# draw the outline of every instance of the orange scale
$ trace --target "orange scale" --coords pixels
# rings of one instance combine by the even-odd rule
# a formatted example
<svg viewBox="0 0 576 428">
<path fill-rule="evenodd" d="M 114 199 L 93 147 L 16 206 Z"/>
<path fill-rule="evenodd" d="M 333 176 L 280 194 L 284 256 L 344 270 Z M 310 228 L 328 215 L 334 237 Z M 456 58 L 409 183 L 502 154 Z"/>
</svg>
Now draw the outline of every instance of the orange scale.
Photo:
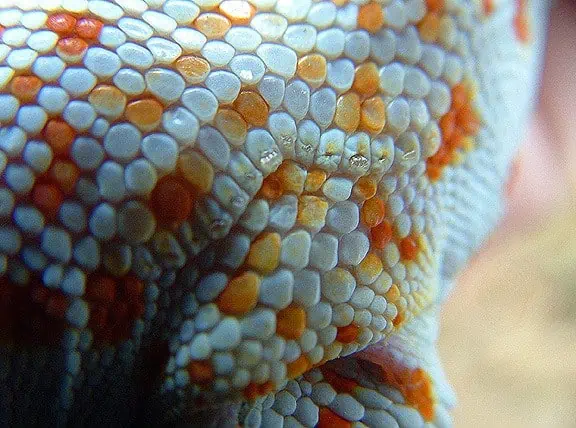
<svg viewBox="0 0 576 428">
<path fill-rule="evenodd" d="M 306 327 L 306 313 L 302 307 L 295 305 L 291 305 L 286 308 L 279 311 L 277 315 L 277 322 L 276 333 L 286 339 L 298 340 L 304 332 Z"/>
<path fill-rule="evenodd" d="M 60 156 L 67 156 L 76 137 L 76 133 L 74 129 L 64 121 L 60 119 L 50 119 L 43 130 L 43 136 L 52 149 L 55 155 Z"/>
<path fill-rule="evenodd" d="M 359 384 L 353 379 L 348 378 L 343 376 L 328 368 L 323 367 L 319 370 L 321 370 L 325 382 L 329 383 L 337 393 L 344 393 L 352 395 Z"/>
<path fill-rule="evenodd" d="M 417 241 L 413 237 L 409 236 L 404 238 L 400 241 L 399 248 L 402 259 L 411 261 L 415 260 L 417 256 L 419 251 L 419 247 Z"/>
<path fill-rule="evenodd" d="M 111 304 L 116 298 L 116 280 L 112 277 L 101 275 L 91 275 L 88 279 L 86 289 L 86 297 L 89 301 L 107 304 Z"/>
<path fill-rule="evenodd" d="M 151 131 L 156 128 L 157 128 L 161 121 L 163 112 L 163 106 L 159 102 L 151 98 L 143 99 L 130 102 L 127 106 L 125 112 L 126 118 L 141 130 L 145 132 Z"/>
<path fill-rule="evenodd" d="M 258 296 L 260 284 L 260 277 L 254 272 L 248 271 L 232 279 L 220 294 L 215 302 L 219 308 L 221 312 L 233 315 L 242 315 L 247 313 L 256 307 L 258 300 Z"/>
<path fill-rule="evenodd" d="M 390 288 L 385 294 L 386 299 L 390 302 L 394 303 L 395 302 L 400 298 L 401 294 L 399 289 L 397 285 L 396 284 L 392 284 Z"/>
<path fill-rule="evenodd" d="M 365 201 L 372 198 L 376 195 L 377 189 L 377 181 L 373 177 L 367 176 L 363 176 L 358 179 L 353 188 L 353 193 L 355 197 L 362 201 Z"/>
<path fill-rule="evenodd" d="M 240 145 L 245 141 L 248 130 L 248 124 L 237 111 L 230 109 L 220 109 L 216 115 L 215 120 L 215 124 L 217 128 L 226 138 L 232 145 Z"/>
<path fill-rule="evenodd" d="M 263 183 L 259 191 L 258 195 L 266 199 L 271 200 L 275 200 L 279 198 L 284 194 L 284 190 L 281 182 L 279 178 L 273 173 L 264 179 Z"/>
<path fill-rule="evenodd" d="M 420 37 L 424 42 L 431 43 L 436 43 L 440 35 L 442 18 L 440 14 L 435 12 L 428 12 L 417 25 Z"/>
<path fill-rule="evenodd" d="M 352 428 L 352 423 L 341 417 L 328 408 L 322 406 L 319 410 L 319 417 L 318 422 L 315 428 Z"/>
<path fill-rule="evenodd" d="M 245 90 L 240 92 L 234 103 L 234 107 L 249 124 L 256 126 L 263 126 L 267 123 L 269 112 L 269 108 L 263 97 L 258 92 L 251 90 Z"/>
<path fill-rule="evenodd" d="M 71 194 L 75 189 L 76 184 L 80 176 L 80 172 L 77 166 L 73 162 L 62 160 L 56 160 L 50 169 L 49 175 L 63 192 L 66 194 Z"/>
<path fill-rule="evenodd" d="M 304 189 L 306 192 L 313 193 L 317 192 L 323 185 L 327 178 L 327 174 L 324 170 L 315 169 L 308 172 L 304 185 Z"/>
<path fill-rule="evenodd" d="M 210 383 L 214 378 L 214 373 L 212 365 L 210 361 L 202 360 L 200 361 L 194 361 L 189 364 L 187 368 L 191 383 L 196 384 L 201 384 L 201 385 Z"/>
<path fill-rule="evenodd" d="M 281 236 L 277 233 L 266 232 L 257 237 L 250 247 L 246 260 L 246 265 L 264 274 L 270 274 L 277 268 L 279 264 L 281 245 Z"/>
<path fill-rule="evenodd" d="M 70 35 L 74 31 L 77 21 L 75 17 L 69 14 L 64 13 L 60 13 L 49 16 L 46 22 L 48 29 L 57 33 L 58 35 L 63 36 Z"/>
<path fill-rule="evenodd" d="M 371 243 L 374 248 L 379 249 L 384 249 L 387 244 L 392 241 L 393 234 L 392 227 L 389 222 L 385 220 L 378 225 L 370 229 L 370 233 Z"/>
<path fill-rule="evenodd" d="M 177 226 L 187 219 L 191 213 L 194 201 L 193 196 L 185 185 L 178 179 L 171 176 L 167 176 L 160 180 L 156 185 L 152 192 L 150 200 L 151 207 L 156 215 L 156 218 L 161 224 L 173 226 Z"/>
<path fill-rule="evenodd" d="M 259 397 L 266 395 L 274 390 L 274 384 L 272 381 L 268 381 L 262 384 L 259 384 L 252 382 L 248 384 L 245 388 L 243 392 L 244 397 L 248 400 L 253 400 Z"/>
<path fill-rule="evenodd" d="M 367 62 L 358 66 L 355 71 L 355 75 L 352 88 L 361 95 L 365 97 L 370 97 L 377 93 L 379 86 L 379 70 L 375 63 L 371 62 Z"/>
<path fill-rule="evenodd" d="M 76 37 L 72 37 L 59 40 L 56 47 L 56 51 L 59 56 L 68 62 L 79 62 L 82 58 L 86 52 L 88 46 L 87 42 L 80 38 Z"/>
<path fill-rule="evenodd" d="M 337 332 L 336 340 L 342 343 L 348 344 L 353 342 L 357 339 L 360 329 L 356 324 L 352 324 L 342 327 L 338 327 Z"/>
<path fill-rule="evenodd" d="M 516 34 L 516 38 L 522 43 L 528 43 L 530 40 L 530 27 L 527 9 L 528 7 L 527 0 L 516 0 L 516 11 L 515 15 L 513 19 L 513 26 Z"/>
<path fill-rule="evenodd" d="M 444 8 L 445 0 L 426 0 L 426 4 L 428 12 L 429 11 L 438 12 L 442 12 Z"/>
<path fill-rule="evenodd" d="M 384 202 L 381 198 L 374 197 L 365 201 L 361 209 L 361 217 L 362 221 L 366 226 L 370 228 L 374 228 L 380 224 L 381 224 L 384 219 L 386 211 Z"/>
<path fill-rule="evenodd" d="M 386 123 L 386 108 L 380 96 L 376 96 L 366 100 L 362 103 L 360 117 L 360 126 L 367 131 L 373 134 L 379 134 L 383 129 Z"/>
<path fill-rule="evenodd" d="M 92 90 L 88 98 L 89 101 L 98 113 L 108 118 L 115 119 L 121 116 L 124 112 L 127 101 L 126 95 L 115 86 L 103 84 L 98 86 Z"/>
<path fill-rule="evenodd" d="M 298 61 L 297 74 L 305 81 L 313 87 L 317 87 L 324 83 L 327 72 L 327 62 L 325 57 L 319 54 L 311 54 L 303 57 Z"/>
<path fill-rule="evenodd" d="M 456 110 L 450 110 L 441 118 L 439 123 L 442 135 L 442 140 L 445 141 L 450 139 L 455 129 L 456 125 Z"/>
<path fill-rule="evenodd" d="M 194 190 L 200 194 L 207 194 L 212 188 L 214 176 L 214 169 L 211 163 L 204 157 L 196 151 L 191 151 L 180 154 L 178 158 L 178 172 Z"/>
<path fill-rule="evenodd" d="M 43 83 L 38 77 L 34 76 L 25 76 L 21 75 L 23 76 L 18 76 L 12 79 L 10 86 L 10 90 L 13 95 L 20 100 L 21 103 L 29 103 L 34 102 L 36 97 L 38 93 L 42 87 Z"/>
<path fill-rule="evenodd" d="M 464 107 L 468 100 L 468 91 L 464 84 L 461 83 L 454 86 L 451 90 L 451 109 L 456 111 Z"/>
<path fill-rule="evenodd" d="M 231 23 L 229 19 L 224 16 L 217 13 L 207 12 L 209 13 L 204 13 L 197 17 L 194 23 L 195 27 L 204 34 L 207 38 L 211 39 L 215 39 L 222 38 L 231 27 Z"/>
<path fill-rule="evenodd" d="M 301 355 L 299 358 L 292 362 L 287 364 L 287 376 L 289 379 L 293 379 L 301 375 L 305 372 L 311 367 L 310 363 L 308 359 L 305 355 Z"/>
<path fill-rule="evenodd" d="M 384 23 L 384 19 L 382 7 L 379 3 L 372 2 L 363 5 L 359 8 L 358 13 L 357 21 L 358 27 L 366 30 L 372 33 L 377 33 L 383 27 Z"/>
<path fill-rule="evenodd" d="M 275 173 L 281 184 L 284 192 L 290 192 L 299 195 L 303 192 L 306 178 L 306 171 L 296 163 L 291 161 L 285 161 L 280 166 Z"/>
<path fill-rule="evenodd" d="M 96 19 L 92 18 L 81 18 L 76 24 L 75 30 L 78 36 L 84 39 L 97 39 L 99 36 L 103 26 L 102 22 Z"/>
<path fill-rule="evenodd" d="M 456 124 L 461 128 L 463 132 L 469 135 L 473 135 L 477 134 L 480 128 L 480 121 L 477 114 L 471 105 L 467 104 L 457 111 L 456 116 Z"/>
<path fill-rule="evenodd" d="M 189 83 L 200 83 L 204 81 L 210 72 L 210 64 L 204 58 L 191 55 L 187 56 L 183 56 L 176 60 L 175 67 L 186 80 Z"/>
<path fill-rule="evenodd" d="M 47 220 L 53 220 L 58 214 L 61 205 L 64 199 L 64 195 L 61 189 L 53 184 L 47 184 L 37 183 L 32 190 L 32 200 L 35 207 L 40 210 Z"/>
<path fill-rule="evenodd" d="M 334 123 L 343 130 L 348 133 L 352 133 L 358 128 L 360 121 L 360 97 L 355 92 L 348 92 L 338 98 L 336 108 L 334 119 Z"/>
<path fill-rule="evenodd" d="M 219 6 L 219 11 L 221 13 L 229 18 L 233 25 L 243 25 L 248 24 L 254 15 L 256 10 L 248 1 L 240 0 L 224 0 Z"/>
</svg>

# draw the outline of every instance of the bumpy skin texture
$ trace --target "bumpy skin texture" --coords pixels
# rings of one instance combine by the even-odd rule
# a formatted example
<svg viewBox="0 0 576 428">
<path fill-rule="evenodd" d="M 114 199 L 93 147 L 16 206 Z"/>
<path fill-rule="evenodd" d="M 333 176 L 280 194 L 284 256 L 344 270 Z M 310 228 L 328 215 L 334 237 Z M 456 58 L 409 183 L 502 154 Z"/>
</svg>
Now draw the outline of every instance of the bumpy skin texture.
<svg viewBox="0 0 576 428">
<path fill-rule="evenodd" d="M 453 395 L 445 380 L 434 346 L 439 308 L 453 278 L 498 219 L 507 172 L 533 100 L 546 6 L 535 0 L 473 2 L 444 0 L 332 1 L 288 0 L 49 0 L 1 0 L 0 13 L 0 425 L 116 426 L 165 424 L 268 427 L 449 426 Z"/>
</svg>

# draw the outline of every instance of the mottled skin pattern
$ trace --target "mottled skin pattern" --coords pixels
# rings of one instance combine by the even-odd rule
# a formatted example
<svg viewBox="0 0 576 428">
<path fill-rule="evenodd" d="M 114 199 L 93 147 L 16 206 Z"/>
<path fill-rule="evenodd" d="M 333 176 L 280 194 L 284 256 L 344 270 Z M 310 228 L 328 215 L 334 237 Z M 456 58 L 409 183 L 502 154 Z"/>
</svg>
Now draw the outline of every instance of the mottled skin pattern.
<svg viewBox="0 0 576 428">
<path fill-rule="evenodd" d="M 508 172 L 534 99 L 547 5 L 538 0 L 359 0 L 49 0 L 0 0 L 0 426 L 139 426 L 388 427 L 451 426 L 449 410 L 455 403 L 435 351 L 438 312 L 455 276 L 498 221 Z"/>
</svg>

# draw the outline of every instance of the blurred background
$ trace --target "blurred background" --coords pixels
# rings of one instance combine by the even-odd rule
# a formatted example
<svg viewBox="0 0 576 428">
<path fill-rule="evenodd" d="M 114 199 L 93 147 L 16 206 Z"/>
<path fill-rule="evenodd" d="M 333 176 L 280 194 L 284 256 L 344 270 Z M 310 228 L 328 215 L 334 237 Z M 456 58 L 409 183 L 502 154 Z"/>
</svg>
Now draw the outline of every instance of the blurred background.
<svg viewBox="0 0 576 428">
<path fill-rule="evenodd" d="M 460 278 L 459 283 L 446 305 L 441 326 L 440 349 L 448 376 L 458 395 L 458 405 L 453 414 L 455 427 L 576 427 L 576 3 L 572 1 L 556 1 L 551 12 L 548 47 L 539 107 L 530 128 L 522 151 L 506 217 L 499 229 Z"/>
</svg>

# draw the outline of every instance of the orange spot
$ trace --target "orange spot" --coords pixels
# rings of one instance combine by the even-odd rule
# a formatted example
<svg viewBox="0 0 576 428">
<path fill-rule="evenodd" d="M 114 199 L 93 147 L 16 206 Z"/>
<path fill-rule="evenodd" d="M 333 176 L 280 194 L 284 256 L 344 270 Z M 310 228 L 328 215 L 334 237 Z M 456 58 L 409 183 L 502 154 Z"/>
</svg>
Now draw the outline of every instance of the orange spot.
<svg viewBox="0 0 576 428">
<path fill-rule="evenodd" d="M 517 39 L 522 43 L 528 43 L 530 40 L 530 27 L 528 15 L 528 4 L 527 0 L 516 0 L 516 12 L 513 19 L 513 24 Z"/>
<path fill-rule="evenodd" d="M 327 69 L 327 63 L 325 57 L 319 54 L 311 54 L 303 57 L 298 61 L 297 74 L 304 80 L 313 87 L 317 87 L 323 84 L 326 77 Z"/>
<path fill-rule="evenodd" d="M 200 83 L 204 81 L 210 72 L 210 64 L 203 58 L 191 55 L 181 57 L 175 62 L 175 66 L 188 83 Z"/>
<path fill-rule="evenodd" d="M 34 101 L 43 84 L 39 78 L 35 76 L 18 76 L 11 80 L 11 93 L 23 103 L 30 103 Z"/>
<path fill-rule="evenodd" d="M 427 10 L 433 12 L 442 12 L 444 8 L 444 0 L 426 0 L 426 2 Z"/>
<path fill-rule="evenodd" d="M 348 133 L 354 132 L 357 128 L 360 122 L 360 98 L 355 92 L 348 92 L 338 98 L 336 108 L 334 119 L 334 123 L 343 130 Z"/>
<path fill-rule="evenodd" d="M 441 16 L 439 13 L 431 12 L 425 15 L 421 21 L 417 24 L 420 37 L 424 42 L 431 43 L 435 43 L 438 39 L 440 34 L 441 26 Z"/>
<path fill-rule="evenodd" d="M 324 225 L 328 208 L 328 204 L 325 199 L 315 196 L 303 196 L 299 198 L 297 221 L 302 225 L 313 230 L 320 230 Z"/>
<path fill-rule="evenodd" d="M 114 119 L 120 117 L 124 112 L 127 100 L 126 96 L 124 93 L 114 86 L 108 85 L 100 85 L 93 89 L 89 96 L 89 101 L 97 112 L 109 118 L 113 118 Z"/>
<path fill-rule="evenodd" d="M 226 17 L 216 13 L 212 13 L 203 13 L 196 19 L 194 23 L 197 29 L 203 33 L 207 38 L 212 39 L 222 38 L 231 27 L 231 22 Z"/>
<path fill-rule="evenodd" d="M 379 71 L 376 65 L 372 62 L 367 62 L 360 65 L 356 68 L 354 81 L 352 88 L 359 94 L 365 97 L 371 97 L 378 91 L 379 85 Z"/>
<path fill-rule="evenodd" d="M 32 193 L 32 200 L 35 207 L 40 210 L 47 220 L 53 220 L 57 215 L 64 198 L 63 192 L 56 186 L 52 184 L 41 184 L 41 183 L 34 186 Z"/>
<path fill-rule="evenodd" d="M 382 365 L 382 381 L 387 384 L 400 391 L 408 404 L 416 409 L 423 417 L 425 421 L 429 422 L 433 420 L 435 415 L 434 406 L 434 392 L 431 378 L 423 369 L 419 368 L 412 369 L 404 367 L 397 363 L 391 361 Z"/>
<path fill-rule="evenodd" d="M 76 136 L 74 129 L 64 121 L 59 119 L 50 119 L 43 130 L 45 140 L 51 147 L 54 153 L 59 156 L 65 156 L 69 154 L 73 142 Z"/>
<path fill-rule="evenodd" d="M 301 375 L 310 368 L 310 363 L 305 355 L 301 355 L 299 358 L 292 362 L 287 364 L 287 378 L 292 379 Z"/>
<path fill-rule="evenodd" d="M 484 15 L 488 16 L 492 14 L 493 13 L 495 9 L 494 0 L 483 0 L 482 3 L 483 7 Z"/>
<path fill-rule="evenodd" d="M 160 123 L 162 117 L 163 109 L 162 105 L 154 99 L 149 98 L 149 99 L 136 100 L 127 105 L 125 113 L 127 119 L 143 131 L 150 131 L 156 128 Z"/>
<path fill-rule="evenodd" d="M 395 302 L 400 298 L 401 294 L 399 289 L 397 285 L 396 284 L 392 284 L 390 288 L 385 294 L 386 299 L 391 302 Z"/>
<path fill-rule="evenodd" d="M 383 249 L 392 239 L 392 227 L 388 221 L 384 221 L 378 225 L 370 230 L 371 243 L 374 248 L 379 249 Z"/>
<path fill-rule="evenodd" d="M 361 6 L 358 11 L 358 17 L 357 19 L 358 27 L 366 30 L 372 33 L 376 33 L 382 28 L 384 24 L 384 20 L 382 8 L 380 4 L 375 2 L 372 2 Z"/>
<path fill-rule="evenodd" d="M 181 174 L 186 180 L 189 183 L 201 194 L 206 194 L 211 190 L 214 177 L 214 170 L 211 163 L 196 151 L 189 151 L 181 154 L 178 158 L 178 169 Z"/>
<path fill-rule="evenodd" d="M 249 2 L 241 0 L 224 0 L 219 6 L 219 10 L 221 13 L 229 18 L 233 25 L 243 25 L 248 24 L 255 13 L 255 8 Z"/>
<path fill-rule="evenodd" d="M 215 120 L 215 124 L 217 128 L 226 138 L 231 143 L 235 145 L 240 145 L 245 141 L 248 129 L 248 126 L 246 122 L 239 113 L 231 109 L 220 109 L 216 115 Z"/>
<path fill-rule="evenodd" d="M 104 23 L 96 19 L 90 18 L 81 18 L 76 24 L 76 34 L 80 37 L 84 39 L 97 39 L 99 36 Z"/>
<path fill-rule="evenodd" d="M 402 259 L 407 260 L 411 260 L 411 261 L 415 260 L 418 253 L 419 249 L 418 245 L 414 238 L 409 236 L 402 239 L 399 246 L 400 252 Z"/>
<path fill-rule="evenodd" d="M 451 110 L 456 111 L 460 110 L 460 109 L 464 108 L 468 100 L 468 91 L 465 85 L 460 83 L 454 86 L 451 91 Z"/>
<path fill-rule="evenodd" d="M 325 382 L 329 383 L 334 389 L 338 393 L 344 393 L 348 394 L 353 395 L 358 384 L 355 380 L 343 376 L 326 367 L 322 367 L 321 370 Z"/>
<path fill-rule="evenodd" d="M 459 109 L 456 116 L 456 124 L 464 134 L 469 135 L 474 135 L 478 132 L 480 127 L 480 123 L 477 115 L 470 105 L 466 105 Z"/>
<path fill-rule="evenodd" d="M 354 195 L 359 199 L 363 201 L 374 197 L 377 191 L 377 183 L 375 179 L 369 176 L 363 176 L 358 179 L 354 186 L 353 191 Z"/>
<path fill-rule="evenodd" d="M 277 313 L 277 324 L 276 333 L 281 336 L 287 339 L 291 339 L 295 340 L 300 338 L 304 332 L 306 325 L 306 313 L 302 308 L 296 305 L 291 305 Z"/>
<path fill-rule="evenodd" d="M 61 36 L 68 35 L 72 33 L 76 24 L 76 18 L 69 14 L 62 13 L 49 16 L 46 23 L 48 29 L 55 32 Z"/>
<path fill-rule="evenodd" d="M 372 252 L 369 252 L 356 268 L 356 274 L 360 282 L 364 284 L 370 284 L 374 282 L 382 272 L 383 268 L 382 260 L 379 256 Z"/>
<path fill-rule="evenodd" d="M 216 303 L 223 314 L 242 315 L 254 309 L 257 303 L 260 283 L 260 277 L 253 272 L 248 271 L 231 280 L 217 298 Z"/>
<path fill-rule="evenodd" d="M 292 161 L 284 161 L 274 173 L 278 178 L 284 192 L 294 193 L 300 195 L 303 191 L 306 178 L 306 171 L 296 163 Z"/>
<path fill-rule="evenodd" d="M 450 110 L 440 119 L 439 123 L 442 140 L 437 152 L 426 161 L 427 173 L 430 180 L 433 181 L 440 179 L 443 171 L 445 167 L 456 160 L 460 157 L 460 149 L 464 149 L 472 147 L 470 138 L 476 135 L 480 128 L 481 124 L 479 116 L 472 103 L 473 97 L 473 91 L 467 84 L 458 84 L 453 87 L 451 91 L 451 103 Z"/>
<path fill-rule="evenodd" d="M 304 191 L 311 193 L 317 192 L 322 186 L 327 179 L 327 175 L 325 171 L 317 169 L 315 169 L 308 172 L 304 186 Z"/>
<path fill-rule="evenodd" d="M 86 51 L 88 47 L 88 45 L 83 39 L 75 37 L 60 39 L 57 44 L 56 51 L 59 56 L 63 57 L 67 60 L 72 61 L 78 61 L 82 58 Z"/>
<path fill-rule="evenodd" d="M 76 184 L 80 175 L 80 172 L 77 166 L 72 162 L 61 160 L 56 160 L 49 171 L 50 177 L 57 183 L 59 188 L 66 194 L 72 193 L 75 189 Z"/>
<path fill-rule="evenodd" d="M 362 104 L 360 115 L 360 124 L 362 128 L 371 133 L 375 134 L 379 134 L 385 126 L 386 120 L 386 109 L 381 97 L 377 96 L 365 100 Z"/>
<path fill-rule="evenodd" d="M 272 381 L 268 381 L 262 384 L 258 384 L 251 382 L 244 390 L 243 394 L 246 400 L 253 400 L 261 396 L 266 395 L 274 390 L 274 384 Z"/>
<path fill-rule="evenodd" d="M 90 306 L 90 318 L 88 324 L 93 333 L 95 342 L 100 345 L 111 344 L 116 344 L 127 339 L 131 336 L 134 322 L 143 315 L 145 309 L 143 296 L 144 288 L 142 281 L 132 276 L 114 278 L 106 275 L 94 274 L 89 276 L 86 287 L 86 293 L 85 297 Z"/>
<path fill-rule="evenodd" d="M 352 423 L 341 417 L 328 408 L 322 406 L 319 410 L 319 419 L 316 428 L 352 428 Z"/>
<path fill-rule="evenodd" d="M 342 327 L 338 327 L 337 332 L 336 340 L 340 342 L 348 344 L 353 342 L 357 339 L 360 329 L 356 324 L 352 324 Z"/>
<path fill-rule="evenodd" d="M 281 236 L 277 233 L 262 233 L 252 244 L 246 259 L 247 265 L 264 274 L 270 274 L 275 270 L 279 263 L 281 243 Z"/>
<path fill-rule="evenodd" d="M 282 184 L 277 176 L 273 173 L 264 179 L 263 183 L 260 189 L 258 194 L 259 196 L 269 200 L 275 200 L 279 198 L 283 195 L 283 188 Z"/>
<path fill-rule="evenodd" d="M 251 90 L 245 90 L 240 92 L 234 103 L 234 107 L 247 122 L 255 126 L 264 126 L 267 122 L 269 110 L 268 106 L 262 96 L 258 92 Z"/>
<path fill-rule="evenodd" d="M 211 382 L 214 378 L 214 374 L 212 366 L 209 361 L 201 360 L 203 361 L 194 361 L 189 364 L 187 368 L 190 378 L 191 382 L 197 384 L 206 384 Z"/>
<path fill-rule="evenodd" d="M 384 219 L 385 213 L 385 205 L 383 200 L 376 197 L 374 197 L 365 201 L 361 209 L 361 217 L 362 221 L 366 226 L 370 228 L 374 228 L 380 224 L 381 224 Z"/>
<path fill-rule="evenodd" d="M 167 176 L 160 180 L 152 192 L 150 203 L 153 210 L 159 222 L 165 225 L 170 225 L 177 226 L 187 219 L 192 210 L 193 204 L 193 197 L 184 184 L 179 180 L 171 176 Z"/>
</svg>

